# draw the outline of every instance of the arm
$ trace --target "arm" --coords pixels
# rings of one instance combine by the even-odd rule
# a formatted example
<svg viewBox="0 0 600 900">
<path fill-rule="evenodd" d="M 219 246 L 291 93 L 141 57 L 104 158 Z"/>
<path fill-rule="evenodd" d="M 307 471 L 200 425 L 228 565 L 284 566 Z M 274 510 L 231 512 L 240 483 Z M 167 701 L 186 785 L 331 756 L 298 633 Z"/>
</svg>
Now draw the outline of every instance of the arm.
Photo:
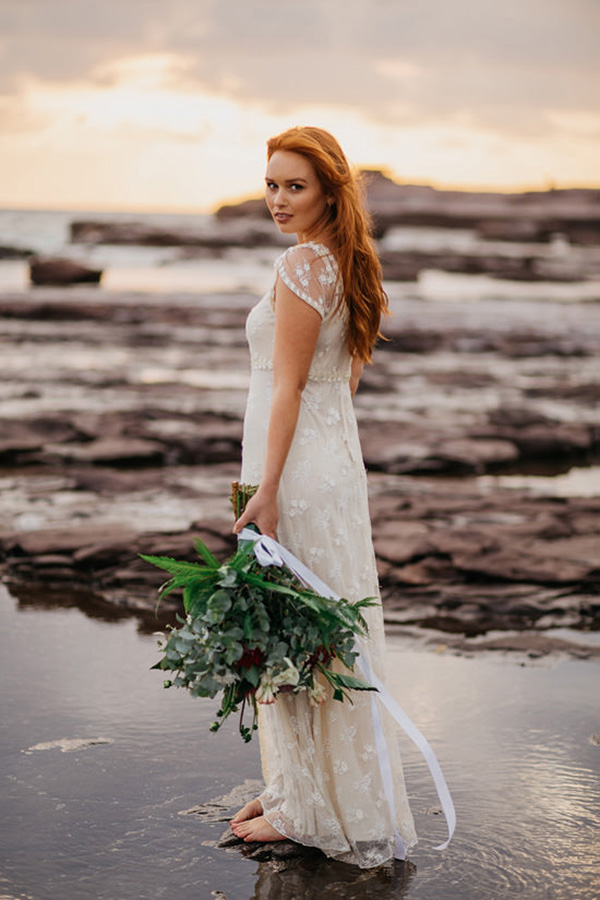
<svg viewBox="0 0 600 900">
<path fill-rule="evenodd" d="M 350 379 L 350 388 L 351 394 L 353 397 L 356 392 L 364 366 L 364 362 L 357 357 L 353 357 Z"/>
<path fill-rule="evenodd" d="M 277 493 L 282 472 L 293 440 L 299 413 L 302 392 L 306 384 L 321 325 L 321 315 L 294 293 L 278 278 L 275 290 L 275 329 L 273 367 L 273 393 L 271 405 L 265 468 L 258 492 L 251 498 L 244 512 L 236 522 L 233 529 L 236 534 L 246 525 L 253 521 L 262 533 L 274 537 L 278 520 Z"/>
</svg>

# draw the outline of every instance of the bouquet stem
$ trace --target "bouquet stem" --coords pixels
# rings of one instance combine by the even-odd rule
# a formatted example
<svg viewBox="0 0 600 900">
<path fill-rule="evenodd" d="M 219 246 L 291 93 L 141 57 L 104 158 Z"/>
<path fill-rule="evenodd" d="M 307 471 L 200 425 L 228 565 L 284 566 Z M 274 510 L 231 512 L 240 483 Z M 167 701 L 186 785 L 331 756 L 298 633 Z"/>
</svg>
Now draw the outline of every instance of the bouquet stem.
<svg viewBox="0 0 600 900">
<path fill-rule="evenodd" d="M 236 481 L 231 483 L 231 490 L 230 501 L 232 505 L 234 514 L 236 520 L 242 515 L 248 502 L 251 498 L 258 490 L 259 485 L 249 485 L 240 483 Z"/>
</svg>

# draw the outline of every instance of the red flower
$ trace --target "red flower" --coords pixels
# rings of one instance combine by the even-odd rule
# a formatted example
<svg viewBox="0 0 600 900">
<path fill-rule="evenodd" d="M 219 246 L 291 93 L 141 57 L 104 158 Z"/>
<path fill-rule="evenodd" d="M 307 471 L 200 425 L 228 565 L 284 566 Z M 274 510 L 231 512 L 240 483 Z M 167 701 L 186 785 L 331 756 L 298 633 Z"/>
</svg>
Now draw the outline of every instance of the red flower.
<svg viewBox="0 0 600 900">
<path fill-rule="evenodd" d="M 260 666 L 264 657 L 263 651 L 259 648 L 247 649 L 246 647 L 239 661 L 235 664 L 235 668 L 239 670 L 243 668 L 248 669 L 254 666 Z"/>
</svg>

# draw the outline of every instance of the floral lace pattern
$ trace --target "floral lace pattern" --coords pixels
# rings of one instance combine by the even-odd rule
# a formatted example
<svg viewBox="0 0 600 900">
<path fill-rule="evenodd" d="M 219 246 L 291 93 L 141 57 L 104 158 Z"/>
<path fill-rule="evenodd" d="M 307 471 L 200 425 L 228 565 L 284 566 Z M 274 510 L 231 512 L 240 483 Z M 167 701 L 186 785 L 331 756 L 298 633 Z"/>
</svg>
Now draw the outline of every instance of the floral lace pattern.
<svg viewBox="0 0 600 900">
<path fill-rule="evenodd" d="M 337 262 L 329 250 L 323 244 L 306 243 L 291 247 L 276 260 L 275 267 L 280 277 L 287 287 L 308 304 L 319 312 L 322 318 L 326 317 L 339 302 L 342 284 L 339 284 Z"/>
<path fill-rule="evenodd" d="M 352 600 L 380 593 L 371 538 L 366 479 L 349 385 L 351 359 L 346 344 L 346 314 L 338 308 L 340 287 L 335 259 L 323 244 L 301 244 L 287 250 L 275 263 L 277 276 L 301 299 L 320 312 L 322 323 L 306 387 L 303 392 L 297 428 L 280 483 L 278 539 L 340 595 Z M 267 818 L 279 832 L 300 843 L 319 848 L 328 856 L 366 868 L 381 864 L 394 856 L 394 831 L 397 826 L 406 848 L 415 844 L 416 837 L 405 789 L 395 726 L 382 708 L 388 748 L 394 772 L 396 823 L 384 793 L 372 725 L 371 694 L 356 694 L 352 704 L 328 700 L 320 707 L 311 707 L 306 695 L 282 694 L 272 706 L 261 707 L 259 731 L 265 790 L 260 798 Z M 272 386 L 272 359 L 275 317 L 271 291 L 251 311 L 247 324 L 252 373 L 244 424 L 242 482 L 259 483 L 263 473 Z M 384 633 L 381 607 L 368 609 L 370 662 L 379 677 L 384 677 Z"/>
</svg>

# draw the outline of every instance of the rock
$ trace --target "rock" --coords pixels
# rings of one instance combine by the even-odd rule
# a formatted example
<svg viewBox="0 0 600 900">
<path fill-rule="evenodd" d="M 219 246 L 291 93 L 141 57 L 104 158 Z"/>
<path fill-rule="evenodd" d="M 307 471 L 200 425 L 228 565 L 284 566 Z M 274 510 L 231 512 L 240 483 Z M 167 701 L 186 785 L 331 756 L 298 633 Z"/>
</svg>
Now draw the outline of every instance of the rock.
<svg viewBox="0 0 600 900">
<path fill-rule="evenodd" d="M 488 417 L 488 421 L 493 425 L 514 427 L 519 429 L 537 426 L 541 425 L 554 427 L 559 423 L 555 418 L 547 416 L 535 408 L 504 405 L 497 407 L 489 412 Z"/>
<path fill-rule="evenodd" d="M 460 468 L 476 474 L 484 472 L 490 466 L 509 463 L 517 459 L 519 455 L 517 447 L 513 441 L 505 440 L 476 439 L 458 439 L 443 441 L 438 445 L 435 455 L 430 458 L 448 463 L 447 468 Z"/>
<path fill-rule="evenodd" d="M 501 652 L 510 652 L 525 653 L 531 659 L 539 659 L 551 654 L 566 655 L 582 659 L 600 657 L 600 648 L 583 646 L 575 642 L 541 634 L 528 633 L 512 633 L 491 639 L 479 639 L 474 643 L 458 639 L 449 639 L 448 646 L 453 649 L 470 650 L 474 649 Z"/>
<path fill-rule="evenodd" d="M 156 442 L 140 439 L 121 437 L 94 440 L 88 443 L 78 444 L 48 444 L 45 449 L 47 453 L 57 455 L 63 458 L 96 464 L 110 463 L 114 465 L 129 465 L 140 461 L 151 462 L 159 462 L 164 460 L 164 449 L 162 445 Z"/>
<path fill-rule="evenodd" d="M 456 568 L 447 559 L 434 555 L 430 555 L 416 562 L 396 568 L 388 577 L 388 582 L 392 580 L 397 585 L 432 585 L 442 580 L 448 580 L 455 576 Z"/>
<path fill-rule="evenodd" d="M 78 437 L 78 431 L 68 422 L 56 417 L 45 417 L 41 416 L 28 419 L 20 419 L 6 418 L 0 419 L 0 460 L 6 463 L 11 462 L 22 461 L 36 451 L 40 450 L 50 441 L 72 441 Z"/>
<path fill-rule="evenodd" d="M 487 275 L 495 278 L 526 282 L 546 281 L 575 282 L 583 280 L 587 273 L 583 270 L 580 261 L 569 259 L 547 259 L 543 255 L 535 256 L 525 247 L 525 252 L 520 255 L 483 252 L 469 254 L 456 252 L 430 252 L 415 250 L 406 250 L 398 251 L 386 250 L 380 254 L 384 280 L 392 281 L 416 281 L 422 271 L 429 269 L 461 274 L 480 275 Z M 593 274 L 599 274 L 594 267 Z"/>
<path fill-rule="evenodd" d="M 215 823 L 229 820 L 235 812 L 257 796 L 264 790 L 264 783 L 256 779 L 246 779 L 243 783 L 235 787 L 226 794 L 206 801 L 201 804 L 179 812 L 179 815 L 195 815 L 205 821 Z M 219 846 L 227 846 L 240 843 L 240 839 L 236 838 L 228 828 L 219 841 Z"/>
<path fill-rule="evenodd" d="M 561 384 L 539 385 L 524 389 L 524 394 L 526 397 L 537 398 L 552 398 L 562 400 L 571 400 L 593 406 L 600 406 L 600 382 L 587 382 L 582 384 Z"/>
<path fill-rule="evenodd" d="M 67 259 L 58 257 L 35 257 L 30 260 L 30 277 L 32 284 L 39 286 L 66 286 L 81 283 L 99 284 L 102 274 L 102 270 L 94 269 Z"/>
<path fill-rule="evenodd" d="M 28 753 L 35 751 L 54 749 L 59 749 L 63 752 L 72 752 L 83 749 L 88 749 L 95 746 L 114 743 L 112 738 L 97 737 L 95 738 L 63 738 L 56 740 L 47 742 L 39 743 L 28 748 L 25 752 Z"/>
<path fill-rule="evenodd" d="M 117 525 L 107 526 L 97 526 L 90 524 L 72 529 L 46 529 L 38 531 L 25 532 L 13 535 L 5 544 L 6 549 L 21 556 L 39 557 L 43 558 L 51 554 L 66 552 L 71 556 L 77 550 L 81 548 L 101 545 L 113 548 L 113 560 L 116 546 L 132 547 L 136 536 L 134 532 L 127 530 L 121 530 Z"/>
<path fill-rule="evenodd" d="M 425 443 L 409 442 L 399 436 L 407 430 L 400 425 L 396 426 L 390 423 L 387 427 L 380 424 L 379 429 L 365 429 L 366 434 L 363 440 L 363 451 L 368 468 L 395 474 L 411 474 L 442 473 L 463 475 L 468 474 L 481 474 L 490 468 L 515 461 L 520 455 L 516 442 L 499 436 L 473 435 L 460 438 L 436 436 L 436 440 Z"/>
<path fill-rule="evenodd" d="M 432 551 L 433 547 L 428 541 L 416 538 L 412 540 L 399 540 L 392 537 L 383 537 L 381 534 L 381 529 L 378 529 L 374 543 L 377 556 L 380 560 L 391 562 L 396 566 L 404 564 L 418 557 L 428 556 Z"/>
<path fill-rule="evenodd" d="M 34 255 L 34 251 L 30 249 L 5 245 L 0 245 L 0 260 L 4 260 L 25 259 Z"/>
<path fill-rule="evenodd" d="M 589 630 L 600 623 L 595 547 L 600 539 L 600 500 L 562 495 L 532 493 L 526 484 L 505 489 L 503 480 L 472 477 L 484 472 L 566 471 L 573 462 L 593 464 L 600 446 L 597 418 L 596 350 L 600 333 L 599 305 L 487 301 L 469 304 L 423 302 L 409 288 L 386 326 L 392 340 L 383 345 L 355 400 L 372 492 L 373 532 L 386 611 L 401 624 L 480 636 L 489 630 L 567 626 Z M 3 385 L 0 448 L 3 517 L 0 533 L 1 572 L 22 604 L 81 605 L 106 618 L 134 614 L 153 631 L 156 590 L 164 575 L 137 557 L 140 552 L 193 560 L 192 541 L 199 536 L 221 560 L 235 549 L 227 498 L 230 481 L 237 478 L 248 363 L 243 321 L 254 298 L 243 295 L 147 298 L 113 294 L 90 299 L 86 291 L 47 290 L 42 300 L 31 291 L 0 297 L 0 351 L 7 376 Z M 161 608 L 167 622 L 181 602 L 176 596 Z M 76 364 L 89 351 L 93 365 Z"/>
<path fill-rule="evenodd" d="M 210 228 L 169 229 L 154 227 L 142 222 L 110 222 L 89 220 L 73 221 L 70 226 L 71 243 L 122 245 L 134 245 L 160 247 L 175 247 L 205 249 L 216 251 L 231 247 L 288 246 L 291 242 L 290 238 L 281 236 L 271 221 L 265 221 L 261 218 L 225 218 L 225 222 L 217 221 L 211 224 Z"/>
<path fill-rule="evenodd" d="M 420 353 L 431 353 L 442 348 L 444 341 L 444 337 L 435 331 L 415 328 L 409 326 L 402 329 L 389 335 L 389 341 L 380 345 L 381 350 L 393 352 L 422 354 Z"/>
<path fill-rule="evenodd" d="M 424 256 L 405 252 L 401 252 L 393 253 L 388 251 L 380 253 L 380 261 L 384 280 L 388 281 L 403 282 L 416 282 L 421 272 L 427 268 L 436 268 L 436 265 L 428 266 Z"/>
<path fill-rule="evenodd" d="M 459 571 L 492 579 L 496 579 L 543 584 L 569 584 L 580 583 L 592 578 L 599 571 L 592 565 L 567 559 L 542 556 L 521 552 L 518 548 L 497 550 L 497 552 L 478 552 L 467 554 L 454 554 L 453 563 Z"/>
<path fill-rule="evenodd" d="M 234 204 L 224 204 L 217 209 L 215 216 L 219 221 L 228 221 L 246 217 L 267 219 L 271 222 L 271 215 L 265 202 L 264 198 L 254 198 Z"/>
<path fill-rule="evenodd" d="M 224 849 L 239 851 L 244 858 L 254 860 L 258 862 L 298 860 L 323 857 L 320 851 L 288 840 L 265 842 L 245 842 L 242 838 L 237 838 L 229 827 L 221 836 L 217 843 L 217 847 Z"/>
<path fill-rule="evenodd" d="M 488 240 L 523 242 L 536 242 L 548 239 L 548 232 L 536 221 L 525 218 L 513 219 L 491 219 L 479 222 L 476 229 L 478 236 Z"/>
<path fill-rule="evenodd" d="M 475 229 L 484 237 L 494 240 L 525 241 L 548 241 L 558 232 L 571 242 L 589 246 L 600 245 L 600 192 L 596 189 L 570 189 L 508 194 L 490 192 L 439 190 L 427 185 L 398 184 L 379 170 L 367 170 L 362 173 L 366 191 L 367 203 L 373 217 L 376 236 L 381 237 L 391 228 L 397 226 L 425 226 Z M 237 204 L 224 205 L 215 214 L 222 221 L 249 218 L 265 218 L 269 215 L 263 199 L 256 198 Z M 508 257 L 502 265 L 509 266 Z"/>
<path fill-rule="evenodd" d="M 557 460 L 561 458 L 584 459 L 594 451 L 597 441 L 594 431 L 585 425 L 561 423 L 552 427 L 548 425 L 534 425 L 527 427 L 492 427 L 479 429 L 473 436 L 479 438 L 491 438 L 512 444 L 518 448 L 521 459 L 534 458 L 539 460 L 546 458 Z"/>
</svg>

